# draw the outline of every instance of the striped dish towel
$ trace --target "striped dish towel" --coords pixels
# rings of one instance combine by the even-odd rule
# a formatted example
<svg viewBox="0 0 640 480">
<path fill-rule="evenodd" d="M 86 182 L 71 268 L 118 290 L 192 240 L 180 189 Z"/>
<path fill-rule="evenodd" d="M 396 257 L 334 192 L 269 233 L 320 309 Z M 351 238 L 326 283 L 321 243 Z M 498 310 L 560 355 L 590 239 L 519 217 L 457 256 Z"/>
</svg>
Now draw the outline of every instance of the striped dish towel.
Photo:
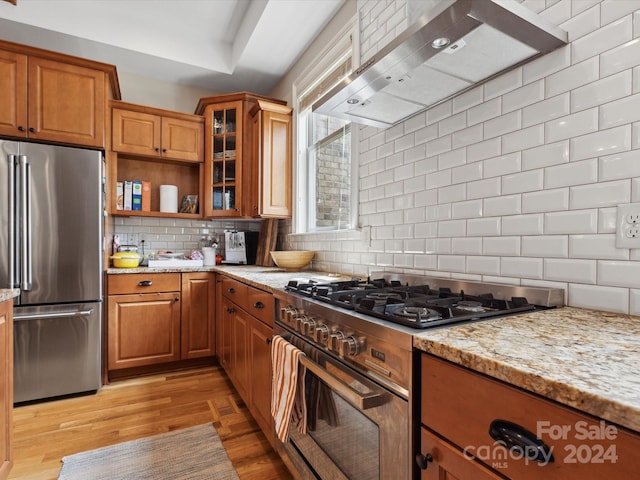
<svg viewBox="0 0 640 480">
<path fill-rule="evenodd" d="M 275 421 L 275 429 L 278 439 L 285 444 L 289 439 L 289 430 L 291 425 L 296 426 L 301 433 L 306 434 L 307 430 L 306 420 L 307 412 L 305 398 L 305 388 L 304 379 L 306 371 L 305 367 L 299 363 L 299 357 L 305 353 L 278 335 L 274 335 L 272 342 L 271 350 L 272 370 L 272 384 L 271 413 Z"/>
</svg>

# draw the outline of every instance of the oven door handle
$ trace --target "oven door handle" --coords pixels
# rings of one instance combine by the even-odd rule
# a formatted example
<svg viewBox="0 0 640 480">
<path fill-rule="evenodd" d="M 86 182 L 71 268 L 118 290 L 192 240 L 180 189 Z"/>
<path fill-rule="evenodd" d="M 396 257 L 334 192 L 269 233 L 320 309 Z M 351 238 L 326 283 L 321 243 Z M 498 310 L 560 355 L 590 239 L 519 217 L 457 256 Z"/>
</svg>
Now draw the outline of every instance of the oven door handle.
<svg viewBox="0 0 640 480">
<path fill-rule="evenodd" d="M 354 389 L 331 374 L 327 370 L 311 360 L 306 355 L 301 355 L 299 358 L 300 363 L 328 385 L 330 389 L 334 391 L 357 408 L 361 410 L 365 410 L 379 406 L 385 403 L 389 394 L 372 384 L 366 383 L 362 380 L 357 381 L 366 386 L 370 392 L 364 394 Z"/>
</svg>

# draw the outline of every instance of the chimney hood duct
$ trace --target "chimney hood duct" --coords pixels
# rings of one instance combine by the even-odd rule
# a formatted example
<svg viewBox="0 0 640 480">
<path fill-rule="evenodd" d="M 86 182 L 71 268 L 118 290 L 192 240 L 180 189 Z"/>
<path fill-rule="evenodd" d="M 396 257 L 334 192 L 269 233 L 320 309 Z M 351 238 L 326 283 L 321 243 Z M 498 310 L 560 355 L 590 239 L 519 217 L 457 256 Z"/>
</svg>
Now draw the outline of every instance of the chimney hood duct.
<svg viewBox="0 0 640 480">
<path fill-rule="evenodd" d="M 420 112 L 538 56 L 549 52 L 567 43 L 567 33 L 513 0 L 443 0 L 423 15 L 411 26 L 321 98 L 314 103 L 312 108 L 314 112 L 386 129 Z"/>
</svg>

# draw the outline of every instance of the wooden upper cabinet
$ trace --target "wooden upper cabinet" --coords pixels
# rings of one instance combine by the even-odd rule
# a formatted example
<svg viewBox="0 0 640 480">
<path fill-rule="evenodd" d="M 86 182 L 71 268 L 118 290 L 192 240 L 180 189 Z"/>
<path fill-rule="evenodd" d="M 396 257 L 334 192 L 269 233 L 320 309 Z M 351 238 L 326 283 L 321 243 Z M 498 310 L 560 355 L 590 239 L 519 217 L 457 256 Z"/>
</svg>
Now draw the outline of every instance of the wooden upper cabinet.
<svg viewBox="0 0 640 480">
<path fill-rule="evenodd" d="M 292 175 L 291 108 L 286 106 L 265 101 L 259 100 L 251 112 L 253 129 L 253 152 L 252 159 L 258 166 L 252 170 L 254 177 L 254 188 L 250 188 L 250 194 L 246 197 L 248 202 L 247 211 L 253 216 L 262 217 L 285 218 L 291 217 L 292 203 Z"/>
<path fill-rule="evenodd" d="M 105 149 L 108 98 L 119 98 L 120 93 L 114 66 L 7 42 L 0 41 L 0 135 Z"/>
<path fill-rule="evenodd" d="M 44 139 L 62 143 L 71 143 L 104 148 L 105 142 L 106 99 L 105 84 L 105 73 L 78 66 L 32 57 L 29 61 L 28 73 L 29 77 L 28 84 L 29 97 L 28 102 L 28 138 Z"/>
<path fill-rule="evenodd" d="M 26 137 L 27 115 L 27 56 L 7 51 L 0 50 L 0 134 L 5 135 Z"/>
<path fill-rule="evenodd" d="M 286 106 L 286 102 L 248 93 L 237 93 L 200 99 L 196 112 L 205 116 L 205 149 L 204 216 L 215 218 L 289 218 L 291 214 L 292 181 L 291 108 Z"/>
<path fill-rule="evenodd" d="M 168 111 L 137 105 L 120 102 L 112 102 L 112 149 L 120 153 L 126 153 L 139 156 L 156 157 L 174 160 L 200 162 L 204 161 L 204 120 L 200 116 Z"/>
</svg>

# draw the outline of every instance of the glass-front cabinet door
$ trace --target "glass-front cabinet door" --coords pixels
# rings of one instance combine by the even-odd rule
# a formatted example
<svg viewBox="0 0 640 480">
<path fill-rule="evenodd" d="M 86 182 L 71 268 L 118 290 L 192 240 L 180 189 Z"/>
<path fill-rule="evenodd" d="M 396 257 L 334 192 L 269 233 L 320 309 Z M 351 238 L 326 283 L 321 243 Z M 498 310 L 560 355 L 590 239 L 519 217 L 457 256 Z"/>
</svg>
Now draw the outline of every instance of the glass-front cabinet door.
<svg viewBox="0 0 640 480">
<path fill-rule="evenodd" d="M 241 215 L 240 201 L 241 203 L 242 142 L 243 106 L 242 102 L 228 102 L 230 103 L 212 104 L 207 106 L 205 112 L 207 131 L 206 141 L 205 190 L 207 197 L 205 216 L 216 217 L 232 217 Z"/>
</svg>

